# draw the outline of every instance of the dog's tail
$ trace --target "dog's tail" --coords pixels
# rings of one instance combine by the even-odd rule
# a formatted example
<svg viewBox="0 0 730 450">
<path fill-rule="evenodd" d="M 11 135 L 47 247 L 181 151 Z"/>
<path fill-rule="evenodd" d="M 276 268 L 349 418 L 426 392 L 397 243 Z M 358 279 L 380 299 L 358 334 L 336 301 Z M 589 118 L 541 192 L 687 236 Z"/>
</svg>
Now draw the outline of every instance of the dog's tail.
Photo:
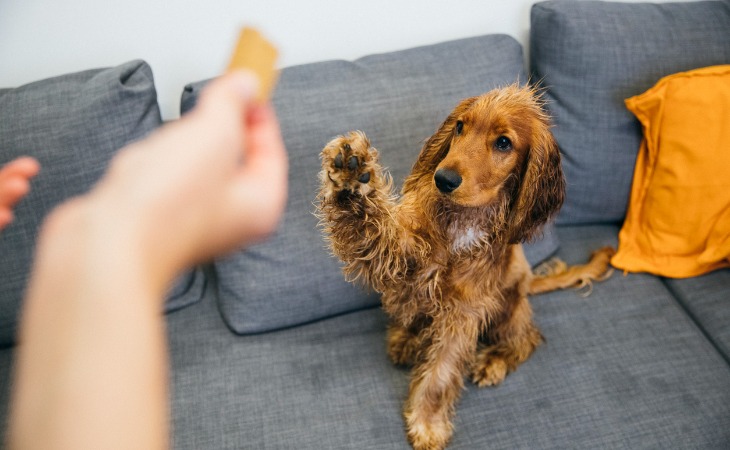
<svg viewBox="0 0 730 450">
<path fill-rule="evenodd" d="M 537 294 L 570 287 L 584 290 L 584 296 L 590 295 L 594 281 L 604 281 L 612 275 L 613 270 L 608 264 L 615 251 L 612 247 L 603 247 L 593 252 L 588 263 L 581 265 L 569 266 L 563 261 L 557 258 L 549 260 L 537 267 L 534 272 L 534 276 L 530 288 L 530 294 Z"/>
</svg>

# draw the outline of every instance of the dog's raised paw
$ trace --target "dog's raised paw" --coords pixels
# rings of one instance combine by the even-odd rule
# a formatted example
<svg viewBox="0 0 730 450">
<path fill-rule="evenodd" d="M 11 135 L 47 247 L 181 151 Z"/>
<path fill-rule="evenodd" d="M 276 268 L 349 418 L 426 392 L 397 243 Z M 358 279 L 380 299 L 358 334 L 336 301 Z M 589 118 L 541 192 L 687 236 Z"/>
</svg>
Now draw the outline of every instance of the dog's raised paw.
<svg viewBox="0 0 730 450">
<path fill-rule="evenodd" d="M 323 182 L 329 185 L 333 191 L 338 192 L 348 191 L 352 193 L 360 193 L 365 195 L 372 189 L 369 185 L 374 175 L 377 158 L 377 150 L 371 147 L 368 139 L 362 131 L 353 131 L 343 136 L 339 136 L 328 143 L 322 151 L 321 157 L 322 161 L 322 174 Z"/>
</svg>

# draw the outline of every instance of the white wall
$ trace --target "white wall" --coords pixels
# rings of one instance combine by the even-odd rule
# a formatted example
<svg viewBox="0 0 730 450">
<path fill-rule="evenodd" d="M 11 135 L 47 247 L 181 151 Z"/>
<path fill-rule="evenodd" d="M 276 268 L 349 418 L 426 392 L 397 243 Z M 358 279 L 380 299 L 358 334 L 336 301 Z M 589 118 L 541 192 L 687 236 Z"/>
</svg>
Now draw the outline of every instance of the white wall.
<svg viewBox="0 0 730 450">
<path fill-rule="evenodd" d="M 536 0 L 361 0 L 357 1 L 331 0 L 178 0 L 127 0 L 123 1 L 85 0 L 0 0 L 0 87 L 12 87 L 55 75 L 97 67 L 112 66 L 136 58 L 146 59 L 153 69 L 164 119 L 177 118 L 181 88 L 188 82 L 215 76 L 225 67 L 240 25 L 247 24 L 257 26 L 281 49 L 280 67 L 326 59 L 353 59 L 363 55 L 400 49 L 479 34 L 504 33 L 511 35 L 527 47 L 530 7 Z"/>
</svg>

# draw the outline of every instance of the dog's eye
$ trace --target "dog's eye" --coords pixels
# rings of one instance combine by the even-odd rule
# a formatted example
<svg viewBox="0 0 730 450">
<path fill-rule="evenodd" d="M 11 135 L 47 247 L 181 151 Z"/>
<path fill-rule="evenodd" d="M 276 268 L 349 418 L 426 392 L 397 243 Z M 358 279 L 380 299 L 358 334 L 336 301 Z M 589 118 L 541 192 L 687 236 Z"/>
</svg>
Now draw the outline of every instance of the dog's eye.
<svg viewBox="0 0 730 450">
<path fill-rule="evenodd" d="M 508 138 L 504 136 L 501 136 L 496 139 L 494 146 L 497 150 L 504 152 L 508 151 L 512 149 L 512 143 L 509 138 Z"/>
<path fill-rule="evenodd" d="M 456 123 L 455 130 L 455 134 L 457 135 L 461 135 L 463 131 L 463 122 L 460 120 L 459 119 Z"/>
</svg>

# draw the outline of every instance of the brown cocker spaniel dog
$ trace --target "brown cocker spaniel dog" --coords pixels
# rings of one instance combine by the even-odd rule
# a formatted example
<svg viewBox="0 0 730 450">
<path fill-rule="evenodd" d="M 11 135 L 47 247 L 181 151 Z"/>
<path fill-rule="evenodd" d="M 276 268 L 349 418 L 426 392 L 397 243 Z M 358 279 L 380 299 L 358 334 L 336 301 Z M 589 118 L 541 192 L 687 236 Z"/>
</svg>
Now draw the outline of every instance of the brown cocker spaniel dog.
<svg viewBox="0 0 730 450">
<path fill-rule="evenodd" d="M 318 212 L 333 253 L 343 261 L 346 278 L 360 282 L 381 294 L 383 308 L 391 318 L 387 340 L 388 354 L 394 363 L 413 366 L 409 395 L 404 410 L 408 438 L 415 449 L 444 449 L 452 434 L 451 420 L 466 374 L 479 386 L 497 385 L 527 359 L 543 339 L 533 321 L 527 293 L 565 287 L 601 277 L 607 268 L 610 249 L 601 249 L 586 266 L 576 266 L 544 278 L 534 278 L 520 243 L 539 234 L 541 226 L 559 210 L 564 198 L 564 182 L 558 149 L 550 130 L 550 122 L 538 93 L 532 88 L 515 85 L 463 100 L 425 144 L 398 198 L 394 193 L 390 176 L 378 164 L 378 154 L 362 131 L 355 131 L 331 140 L 323 150 Z"/>
</svg>

